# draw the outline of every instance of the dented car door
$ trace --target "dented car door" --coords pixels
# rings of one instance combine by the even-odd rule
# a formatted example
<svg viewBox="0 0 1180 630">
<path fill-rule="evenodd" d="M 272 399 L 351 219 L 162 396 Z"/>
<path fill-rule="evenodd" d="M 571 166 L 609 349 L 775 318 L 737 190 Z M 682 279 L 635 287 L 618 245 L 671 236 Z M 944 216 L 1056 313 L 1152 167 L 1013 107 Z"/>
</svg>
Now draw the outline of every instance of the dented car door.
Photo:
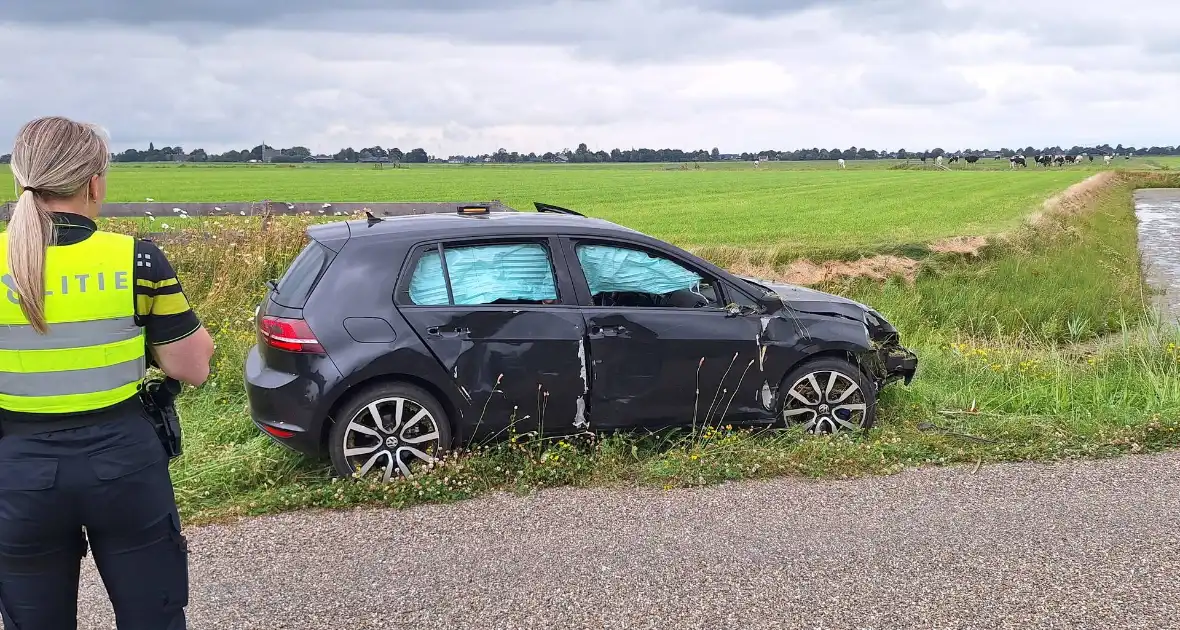
<svg viewBox="0 0 1180 630">
<path fill-rule="evenodd" d="M 761 376 L 758 362 L 760 319 L 728 309 L 721 282 L 671 255 L 622 241 L 580 239 L 563 241 L 563 247 L 586 322 L 590 376 L 590 415 L 592 428 L 605 429 L 638 426 L 651 428 L 687 424 L 721 423 L 723 417 L 736 422 L 766 417 L 761 401 Z"/>
<path fill-rule="evenodd" d="M 573 299 L 567 273 L 555 273 L 547 239 L 434 244 L 419 248 L 412 256 L 403 290 L 399 290 L 400 311 L 455 382 L 479 417 L 468 419 L 475 435 L 506 437 L 508 431 L 568 432 L 585 422 L 584 321 Z"/>
</svg>

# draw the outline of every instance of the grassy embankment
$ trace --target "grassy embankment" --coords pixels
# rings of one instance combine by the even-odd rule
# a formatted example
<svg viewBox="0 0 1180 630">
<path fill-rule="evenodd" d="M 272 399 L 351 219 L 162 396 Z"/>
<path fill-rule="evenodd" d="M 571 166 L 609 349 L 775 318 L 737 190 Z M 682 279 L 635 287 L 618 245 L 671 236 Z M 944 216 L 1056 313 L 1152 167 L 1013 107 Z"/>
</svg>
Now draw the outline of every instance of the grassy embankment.
<svg viewBox="0 0 1180 630">
<path fill-rule="evenodd" d="M 403 506 L 425 501 L 455 499 L 495 489 L 522 490 L 559 485 L 646 483 L 669 487 L 784 474 L 830 477 L 889 472 L 929 464 L 1098 456 L 1155 450 L 1180 443 L 1180 336 L 1152 327 L 1140 278 L 1130 190 L 1137 185 L 1180 185 L 1176 175 L 1125 174 L 1076 203 L 1074 199 L 1030 226 L 1015 219 L 1032 205 L 992 211 L 984 229 L 1006 231 L 977 257 L 923 252 L 923 266 L 912 286 L 899 278 L 884 283 L 856 280 L 824 287 L 874 305 L 899 325 L 906 340 L 921 356 L 919 376 L 910 388 L 895 387 L 885 392 L 878 427 L 863 436 L 814 437 L 791 430 L 753 434 L 716 427 L 696 436 L 606 436 L 545 441 L 524 438 L 453 459 L 433 474 L 388 485 L 332 481 L 322 463 L 307 462 L 267 442 L 248 422 L 240 382 L 241 357 L 253 339 L 249 316 L 266 279 L 278 274 L 303 241 L 299 221 L 277 222 L 269 231 L 218 232 L 235 256 L 229 261 L 224 249 L 177 242 L 168 249 L 204 319 L 215 328 L 220 347 L 214 383 L 184 397 L 187 454 L 172 467 L 185 518 L 196 520 L 297 508 L 373 504 Z M 873 183 L 877 173 L 864 174 L 870 183 L 842 207 L 864 206 L 864 220 L 839 225 L 841 242 L 862 237 L 865 222 L 896 226 L 898 219 L 882 220 L 888 197 L 904 197 L 908 188 Z M 956 223 L 948 201 L 905 227 L 933 239 L 960 233 L 980 212 Z M 671 203 L 640 185 L 633 207 L 687 208 L 700 204 L 698 189 Z M 477 185 L 418 198 L 493 197 Z M 1072 344 L 1112 335 L 1116 339 L 1091 354 Z M 857 185 L 818 186 L 810 195 L 842 194 Z M 1042 178 L 1055 176 L 975 173 L 964 177 Z M 243 226 L 229 219 L 203 222 L 203 229 Z M 735 209 L 748 202 L 743 192 L 721 205 Z M 956 181 L 953 191 L 973 187 L 975 180 Z M 675 231 L 682 217 L 663 224 L 663 230 Z M 834 232 L 834 214 L 824 227 Z M 741 217 L 759 220 L 749 209 Z"/>
</svg>

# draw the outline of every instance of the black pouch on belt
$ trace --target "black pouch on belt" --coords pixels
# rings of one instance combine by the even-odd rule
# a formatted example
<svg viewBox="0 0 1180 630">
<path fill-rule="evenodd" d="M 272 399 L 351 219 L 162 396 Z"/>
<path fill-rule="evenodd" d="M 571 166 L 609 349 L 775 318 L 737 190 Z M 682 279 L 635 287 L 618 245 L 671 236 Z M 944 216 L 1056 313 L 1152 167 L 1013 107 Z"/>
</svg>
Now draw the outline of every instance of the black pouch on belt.
<svg viewBox="0 0 1180 630">
<path fill-rule="evenodd" d="M 175 399 L 181 391 L 181 382 L 171 378 L 147 380 L 139 386 L 139 396 L 170 459 L 174 459 L 182 454 L 182 440 L 180 420 L 175 407 Z"/>
</svg>

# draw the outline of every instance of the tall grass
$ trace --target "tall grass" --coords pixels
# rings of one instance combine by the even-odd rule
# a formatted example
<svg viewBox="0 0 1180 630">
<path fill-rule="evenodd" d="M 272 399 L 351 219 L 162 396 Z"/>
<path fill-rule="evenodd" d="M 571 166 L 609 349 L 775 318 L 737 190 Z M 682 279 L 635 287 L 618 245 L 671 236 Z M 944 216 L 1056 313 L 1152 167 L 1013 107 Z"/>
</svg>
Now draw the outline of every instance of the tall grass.
<svg viewBox="0 0 1180 630">
<path fill-rule="evenodd" d="M 1148 292 L 1141 279 L 1132 189 L 1167 179 L 1122 175 L 1094 194 L 1082 211 L 1045 214 L 982 249 L 979 258 L 952 254 L 929 257 L 913 287 L 897 280 L 885 283 L 854 281 L 828 288 L 877 306 L 909 332 L 951 330 L 975 337 L 1018 339 L 1035 342 L 1074 343 L 1141 325 L 1149 315 Z"/>
<path fill-rule="evenodd" d="M 647 483 L 670 487 L 772 475 L 849 476 L 930 464 L 1094 456 L 1154 450 L 1180 443 L 1180 333 L 1153 323 L 1139 273 L 1130 190 L 1136 186 L 1178 184 L 1169 178 L 1126 175 L 1098 193 L 1077 211 L 1044 217 L 984 249 L 980 257 L 930 256 L 912 286 L 901 280 L 878 283 L 862 281 L 824 287 L 873 305 L 898 325 L 905 341 L 921 356 L 918 376 L 910 387 L 895 386 L 884 392 L 878 426 L 866 434 L 818 438 L 794 430 L 756 431 L 713 425 L 694 436 L 675 432 L 652 435 L 602 435 L 547 439 L 526 435 L 450 457 L 431 474 L 389 484 L 334 481 L 325 462 L 308 461 L 268 442 L 249 422 L 241 381 L 243 356 L 254 339 L 252 315 L 269 279 L 279 276 L 303 244 L 305 219 L 274 221 L 265 229 L 254 220 L 212 219 L 173 232 L 162 245 L 179 272 L 188 295 L 218 341 L 214 372 L 210 385 L 182 396 L 187 452 L 172 466 L 178 498 L 186 518 L 198 520 L 311 506 L 328 507 L 362 504 L 402 505 L 470 496 L 492 489 L 523 490 L 556 485 Z M 110 227 L 141 233 L 149 224 L 115 221 Z"/>
</svg>

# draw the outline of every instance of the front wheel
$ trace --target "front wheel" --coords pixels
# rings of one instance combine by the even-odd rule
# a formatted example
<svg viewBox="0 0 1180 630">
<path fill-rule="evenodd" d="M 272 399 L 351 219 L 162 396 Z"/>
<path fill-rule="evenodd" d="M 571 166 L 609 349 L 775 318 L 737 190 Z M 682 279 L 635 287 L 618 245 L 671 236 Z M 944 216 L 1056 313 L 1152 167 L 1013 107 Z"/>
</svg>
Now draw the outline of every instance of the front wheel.
<svg viewBox="0 0 1180 630">
<path fill-rule="evenodd" d="M 396 477 L 413 477 L 413 472 L 437 461 L 451 444 L 451 430 L 445 411 L 436 399 L 421 388 L 405 383 L 381 383 L 364 389 L 355 395 L 341 408 L 329 433 L 329 451 L 335 471 L 345 477 L 377 474 L 385 483 Z"/>
<path fill-rule="evenodd" d="M 875 421 L 876 391 L 874 384 L 856 365 L 844 359 L 826 357 L 809 361 L 793 370 L 785 378 L 779 392 L 780 416 L 786 426 L 801 424 L 805 431 L 816 433 L 833 433 L 843 430 L 869 429 Z"/>
</svg>

